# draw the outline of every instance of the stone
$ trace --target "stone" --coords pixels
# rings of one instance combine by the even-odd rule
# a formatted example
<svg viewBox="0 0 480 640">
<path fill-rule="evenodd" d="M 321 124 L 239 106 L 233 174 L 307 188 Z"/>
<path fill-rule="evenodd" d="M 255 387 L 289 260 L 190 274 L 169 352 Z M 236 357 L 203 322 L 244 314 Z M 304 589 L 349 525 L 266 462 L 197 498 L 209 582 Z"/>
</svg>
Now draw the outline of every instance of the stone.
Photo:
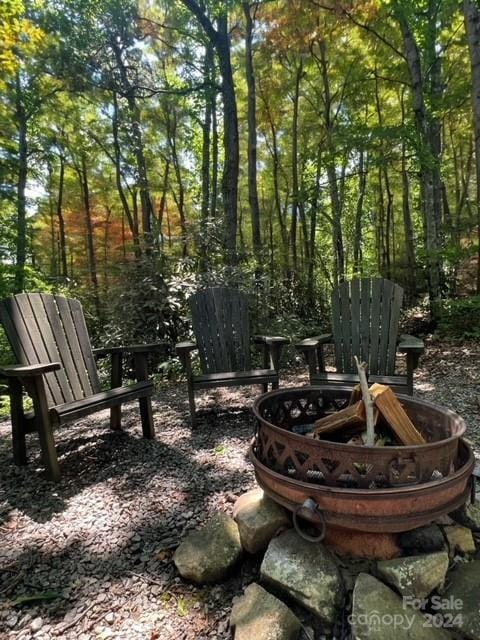
<svg viewBox="0 0 480 640">
<path fill-rule="evenodd" d="M 400 558 L 378 562 L 377 569 L 379 576 L 398 590 L 402 596 L 420 598 L 425 598 L 444 584 L 449 564 L 449 557 L 446 551 L 436 553 Z"/>
<path fill-rule="evenodd" d="M 43 625 L 43 621 L 41 617 L 36 617 L 31 621 L 30 626 L 30 630 L 34 633 L 38 632 L 42 627 Z"/>
<path fill-rule="evenodd" d="M 333 624 L 343 600 L 343 585 L 339 570 L 331 554 L 322 544 L 307 542 L 292 529 L 284 532 L 270 542 L 260 569 L 261 579 L 275 588 L 285 593 L 298 603 L 316 615 L 327 625 Z"/>
<path fill-rule="evenodd" d="M 462 632 L 463 635 L 473 640 L 480 638 L 480 561 L 476 560 L 468 563 L 459 563 L 455 569 L 449 575 L 448 584 L 443 594 L 444 599 L 450 600 L 451 606 L 448 611 L 453 626 Z"/>
<path fill-rule="evenodd" d="M 430 553 L 447 550 L 445 538 L 440 527 L 434 524 L 421 527 L 401 534 L 399 540 L 399 544 L 407 555 Z"/>
<path fill-rule="evenodd" d="M 461 508 L 450 514 L 455 521 L 464 526 L 469 528 L 474 531 L 480 531 L 480 505 L 477 503 L 469 503 L 464 504 Z"/>
<path fill-rule="evenodd" d="M 336 553 L 346 556 L 358 558 L 375 559 L 388 559 L 398 557 L 401 553 L 401 549 L 397 542 L 397 535 L 390 533 L 374 533 L 349 530 L 328 526 L 324 543 Z"/>
<path fill-rule="evenodd" d="M 261 489 L 256 489 L 248 492 L 239 498 L 235 504 L 233 516 L 238 526 L 242 547 L 251 554 L 255 554 L 266 549 L 270 541 L 279 530 L 291 526 L 286 510 L 265 495 Z"/>
<path fill-rule="evenodd" d="M 286 605 L 259 585 L 254 583 L 246 588 L 243 596 L 236 601 L 233 607 L 230 619 L 230 626 L 235 629 L 234 640 L 294 640 L 298 638 L 301 627 L 300 621 Z"/>
<path fill-rule="evenodd" d="M 453 525 L 444 527 L 445 534 L 450 548 L 451 555 L 458 553 L 463 555 L 475 553 L 476 549 L 474 540 L 470 529 L 460 525 Z"/>
<path fill-rule="evenodd" d="M 198 583 L 214 582 L 220 580 L 226 576 L 240 558 L 242 550 L 238 528 L 234 520 L 225 514 L 219 513 L 210 520 L 201 528 L 189 533 L 176 550 L 173 559 L 178 571 L 182 577 Z"/>
<path fill-rule="evenodd" d="M 350 618 L 352 637 L 357 640 L 447 640 L 451 638 L 450 634 L 443 629 L 439 629 L 429 625 L 429 620 L 418 611 L 404 604 L 402 598 L 381 582 L 369 574 L 361 573 L 357 579 L 353 593 L 352 612 Z"/>
</svg>

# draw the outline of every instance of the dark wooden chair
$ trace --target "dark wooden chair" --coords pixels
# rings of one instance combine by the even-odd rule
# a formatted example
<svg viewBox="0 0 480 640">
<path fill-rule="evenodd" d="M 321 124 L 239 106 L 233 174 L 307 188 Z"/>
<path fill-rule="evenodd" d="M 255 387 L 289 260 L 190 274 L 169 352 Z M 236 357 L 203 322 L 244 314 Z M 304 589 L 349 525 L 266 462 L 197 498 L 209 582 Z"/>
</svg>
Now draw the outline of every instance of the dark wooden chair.
<svg viewBox="0 0 480 640">
<path fill-rule="evenodd" d="M 185 369 L 187 380 L 190 411 L 193 427 L 196 421 L 194 392 L 198 389 L 259 384 L 266 392 L 270 383 L 273 389 L 278 388 L 279 380 L 278 370 L 282 347 L 289 341 L 284 337 L 254 336 L 253 342 L 263 349 L 263 369 L 251 369 L 251 344 L 247 298 L 237 290 L 224 287 L 216 287 L 198 292 L 189 298 L 193 329 L 196 342 L 182 342 L 176 345 L 176 351 Z M 198 350 L 202 375 L 193 375 L 190 354 L 194 349 Z"/>
<path fill-rule="evenodd" d="M 119 430 L 121 421 L 121 404 L 139 398 L 143 435 L 147 438 L 154 438 L 151 402 L 153 384 L 147 378 L 147 353 L 162 345 L 138 345 L 127 347 L 113 347 L 92 350 L 81 305 L 77 300 L 46 294 L 22 294 L 0 301 L 0 319 L 19 365 L 0 367 L 0 375 L 8 380 L 11 410 L 14 462 L 20 465 L 27 464 L 25 433 L 38 431 L 44 464 L 51 480 L 59 480 L 60 472 L 52 429 L 106 408 L 111 410 L 110 427 Z M 101 357 L 111 355 L 111 390 L 101 391 L 94 355 Z M 122 386 L 122 358 L 124 353 L 133 353 L 137 383 Z M 33 412 L 24 413 L 22 398 L 24 388 L 33 399 Z"/>
<path fill-rule="evenodd" d="M 368 363 L 369 381 L 390 385 L 396 392 L 413 394 L 413 372 L 424 349 L 423 340 L 404 334 L 398 337 L 398 328 L 403 296 L 403 288 L 387 279 L 375 278 L 372 279 L 356 279 L 340 284 L 332 293 L 332 333 L 306 339 L 296 345 L 305 355 L 309 368 L 311 384 L 353 385 L 358 383 L 354 355 Z M 323 346 L 333 342 L 335 357 L 336 373 L 326 373 Z M 406 375 L 395 375 L 396 356 L 398 352 L 406 354 Z"/>
</svg>

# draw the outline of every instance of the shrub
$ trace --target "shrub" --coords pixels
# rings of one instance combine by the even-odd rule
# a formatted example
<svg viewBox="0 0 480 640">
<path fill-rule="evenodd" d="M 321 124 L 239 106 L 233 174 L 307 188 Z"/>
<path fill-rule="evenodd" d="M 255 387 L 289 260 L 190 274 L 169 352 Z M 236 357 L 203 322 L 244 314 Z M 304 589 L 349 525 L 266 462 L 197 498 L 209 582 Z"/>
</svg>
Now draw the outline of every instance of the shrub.
<svg viewBox="0 0 480 640">
<path fill-rule="evenodd" d="M 442 337 L 457 339 L 473 338 L 480 339 L 480 295 L 470 297 L 447 300 L 443 302 L 438 327 L 438 334 Z"/>
</svg>

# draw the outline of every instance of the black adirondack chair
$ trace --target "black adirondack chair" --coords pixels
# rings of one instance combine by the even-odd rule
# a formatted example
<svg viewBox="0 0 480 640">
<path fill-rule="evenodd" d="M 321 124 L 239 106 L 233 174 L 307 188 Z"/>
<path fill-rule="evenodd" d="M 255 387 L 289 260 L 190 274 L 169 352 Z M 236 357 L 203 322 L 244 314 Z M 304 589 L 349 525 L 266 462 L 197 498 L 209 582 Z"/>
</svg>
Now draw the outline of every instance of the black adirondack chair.
<svg viewBox="0 0 480 640">
<path fill-rule="evenodd" d="M 354 356 L 368 363 L 369 381 L 390 385 L 396 392 L 413 394 L 413 372 L 424 349 L 423 340 L 404 334 L 398 337 L 398 328 L 403 296 L 403 288 L 387 279 L 375 278 L 372 279 L 356 279 L 341 284 L 332 292 L 332 333 L 304 340 L 296 346 L 304 352 L 309 368 L 311 384 L 353 385 L 358 383 L 358 379 Z M 334 343 L 336 373 L 325 372 L 324 345 Z M 397 352 L 406 354 L 406 375 L 395 375 L 396 356 Z"/>
<path fill-rule="evenodd" d="M 147 438 L 154 438 L 151 399 L 153 385 L 147 378 L 147 353 L 163 345 L 135 345 L 92 350 L 81 305 L 77 300 L 37 293 L 22 294 L 0 301 L 0 319 L 19 365 L 0 367 L 0 375 L 8 380 L 11 408 L 14 463 L 21 465 L 27 462 L 25 433 L 38 431 L 44 461 L 49 477 L 56 482 L 61 477 L 52 429 L 105 408 L 111 408 L 110 427 L 119 430 L 121 421 L 121 403 L 139 398 L 143 435 Z M 111 354 L 111 391 L 101 391 L 94 356 L 104 357 Z M 137 383 L 122 386 L 122 358 L 124 353 L 134 354 Z M 33 399 L 33 413 L 24 413 L 22 399 L 23 388 Z"/>
<path fill-rule="evenodd" d="M 289 341 L 284 337 L 254 336 L 253 342 L 263 348 L 263 369 L 251 369 L 251 344 L 247 298 L 237 290 L 224 287 L 217 287 L 197 292 L 189 300 L 196 343 L 182 342 L 176 345 L 176 350 L 186 371 L 192 427 L 196 421 L 194 392 L 198 389 L 260 384 L 265 392 L 272 384 L 272 389 L 278 388 L 279 380 L 278 370 L 282 347 Z M 190 354 L 196 348 L 199 352 L 201 375 L 193 375 Z"/>
</svg>

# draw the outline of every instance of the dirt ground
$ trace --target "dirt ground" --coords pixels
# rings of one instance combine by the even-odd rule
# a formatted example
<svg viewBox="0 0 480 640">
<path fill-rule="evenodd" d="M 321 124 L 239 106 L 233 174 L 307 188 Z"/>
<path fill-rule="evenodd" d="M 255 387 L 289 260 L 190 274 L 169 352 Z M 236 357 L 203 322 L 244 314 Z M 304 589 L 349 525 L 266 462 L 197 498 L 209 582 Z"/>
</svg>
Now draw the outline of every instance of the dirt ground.
<svg viewBox="0 0 480 640">
<path fill-rule="evenodd" d="M 156 441 L 143 440 L 135 403 L 124 410 L 124 432 L 110 432 L 107 411 L 57 431 L 56 438 L 63 475 L 61 483 L 54 485 L 44 479 L 36 436 L 28 436 L 29 466 L 18 469 L 12 463 L 9 421 L 0 422 L 0 639 L 57 638 L 84 640 L 94 638 L 183 640 L 230 637 L 228 618 L 233 598 L 258 576 L 260 558 L 247 558 L 232 578 L 218 585 L 198 587 L 184 583 L 177 575 L 171 559 L 173 551 L 188 530 L 197 527 L 218 509 L 231 513 L 235 498 L 254 486 L 254 476 L 246 454 L 255 425 L 249 408 L 259 389 L 217 390 L 200 395 L 198 405 L 201 413 L 197 429 L 190 431 L 185 384 L 177 384 L 161 389 L 154 398 Z M 467 421 L 468 436 L 480 453 L 480 344 L 471 342 L 458 346 L 431 343 L 415 375 L 415 394 L 457 410 Z M 304 615 L 304 638 L 323 638 L 323 630 Z M 308 380 L 304 372 L 282 377 L 282 384 L 305 384 Z"/>
</svg>

